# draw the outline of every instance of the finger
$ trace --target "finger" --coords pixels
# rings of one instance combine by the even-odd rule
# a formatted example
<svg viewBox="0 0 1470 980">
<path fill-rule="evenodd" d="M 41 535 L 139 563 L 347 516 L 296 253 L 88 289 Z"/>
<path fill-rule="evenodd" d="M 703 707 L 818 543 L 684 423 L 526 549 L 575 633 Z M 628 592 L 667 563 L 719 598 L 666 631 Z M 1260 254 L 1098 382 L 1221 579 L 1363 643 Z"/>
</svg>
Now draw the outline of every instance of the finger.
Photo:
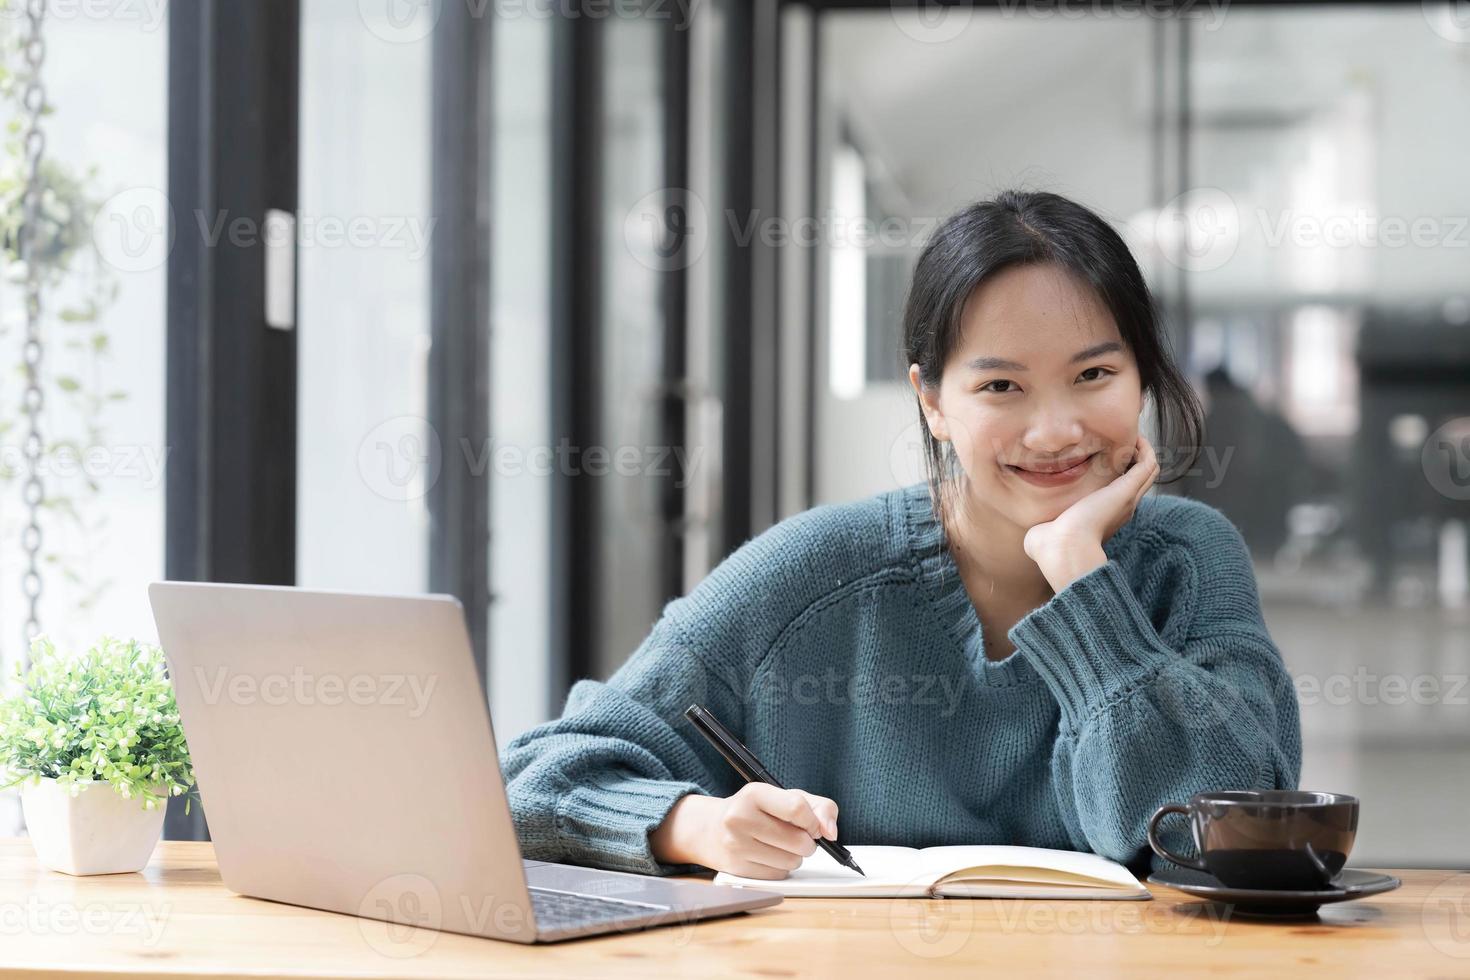
<svg viewBox="0 0 1470 980">
<path fill-rule="evenodd" d="M 788 850 L 774 846 L 759 839 L 751 838 L 740 845 L 737 854 L 739 858 L 784 871 L 794 870 L 802 864 L 803 856 Z"/>
<path fill-rule="evenodd" d="M 757 821 L 750 831 L 752 837 L 769 845 L 802 857 L 812 854 L 817 848 L 814 838 L 803 829 L 767 814 L 760 814 Z"/>
<path fill-rule="evenodd" d="M 1145 448 L 1144 456 L 1135 468 L 1142 471 L 1136 491 L 1133 498 L 1133 506 L 1137 505 L 1155 483 L 1160 471 L 1159 463 L 1151 445 L 1145 440 L 1144 444 Z"/>
<path fill-rule="evenodd" d="M 835 840 L 837 835 L 837 827 L 838 807 L 834 800 L 799 790 L 805 798 L 818 819 L 823 829 L 821 835 Z"/>
<path fill-rule="evenodd" d="M 1155 467 L 1158 467 L 1158 458 L 1153 445 L 1141 432 L 1139 438 L 1140 449 L 1144 460 Z"/>
<path fill-rule="evenodd" d="M 1133 466 L 1124 473 L 1119 478 L 1135 497 L 1141 489 L 1146 490 L 1158 472 L 1157 458 L 1151 445 L 1141 434 L 1138 440 L 1138 449 Z"/>
<path fill-rule="evenodd" d="M 1146 464 L 1137 464 L 1116 476 L 1107 484 L 1092 495 L 1096 502 L 1095 506 L 1110 513 L 1119 508 L 1127 507 L 1136 500 L 1141 490 L 1146 490 L 1151 483 L 1152 477 Z"/>
<path fill-rule="evenodd" d="M 1147 494 L 1154 484 L 1154 480 L 1151 479 L 1142 483 L 1138 488 L 1131 501 L 1131 508 L 1136 510 L 1138 505 Z"/>
<path fill-rule="evenodd" d="M 1137 439 L 1132 446 L 1126 448 L 1120 445 L 1116 445 L 1107 453 L 1107 460 L 1104 466 L 1113 474 L 1108 486 L 1117 485 L 1136 472 L 1138 468 L 1137 464 L 1142 454 L 1142 449 Z"/>
<path fill-rule="evenodd" d="M 731 873 L 742 877 L 765 880 L 778 880 L 786 878 L 789 873 L 786 869 L 774 867 L 751 861 L 735 859 L 727 870 Z"/>
<path fill-rule="evenodd" d="M 804 795 L 799 791 L 778 791 L 774 794 L 760 794 L 756 800 L 758 808 L 771 815 L 806 830 L 812 837 L 821 836 L 824 829 Z"/>
</svg>

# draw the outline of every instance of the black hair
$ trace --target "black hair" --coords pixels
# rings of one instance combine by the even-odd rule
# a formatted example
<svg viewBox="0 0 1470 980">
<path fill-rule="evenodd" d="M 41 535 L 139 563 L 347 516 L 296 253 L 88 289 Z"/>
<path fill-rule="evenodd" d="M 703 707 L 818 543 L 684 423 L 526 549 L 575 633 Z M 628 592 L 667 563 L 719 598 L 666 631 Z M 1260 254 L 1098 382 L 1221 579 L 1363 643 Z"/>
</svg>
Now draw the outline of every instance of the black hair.
<svg viewBox="0 0 1470 980">
<path fill-rule="evenodd" d="M 1091 286 L 1113 318 L 1124 343 L 1136 360 L 1143 392 L 1153 398 L 1159 429 L 1161 463 L 1176 454 L 1184 463 L 1161 483 L 1178 479 L 1193 465 L 1202 444 L 1204 422 L 1200 400 L 1176 365 L 1163 332 L 1158 307 L 1137 264 L 1121 236 L 1101 217 L 1082 205 L 1054 193 L 1006 190 L 989 200 L 974 203 L 947 218 L 926 243 L 916 263 L 904 313 L 904 370 L 916 363 L 925 388 L 938 386 L 946 362 L 960 340 L 962 312 L 968 299 L 980 284 L 1008 267 L 1050 263 L 1066 269 Z M 930 430 L 920 401 L 919 412 L 931 493 L 937 510 L 941 507 L 943 491 L 957 464 L 952 448 L 947 459 L 942 446 Z"/>
</svg>

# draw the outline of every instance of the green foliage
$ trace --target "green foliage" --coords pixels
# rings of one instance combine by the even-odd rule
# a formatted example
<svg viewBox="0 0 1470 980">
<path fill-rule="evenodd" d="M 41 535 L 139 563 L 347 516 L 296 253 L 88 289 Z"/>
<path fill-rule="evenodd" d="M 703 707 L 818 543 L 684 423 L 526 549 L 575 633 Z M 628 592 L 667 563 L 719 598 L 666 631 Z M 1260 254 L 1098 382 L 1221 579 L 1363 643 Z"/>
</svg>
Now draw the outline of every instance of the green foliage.
<svg viewBox="0 0 1470 980">
<path fill-rule="evenodd" d="M 2 788 L 50 777 L 76 795 L 80 782 L 103 780 L 124 798 L 140 798 L 147 809 L 155 808 L 169 796 L 185 795 L 194 783 L 194 775 L 164 657 L 157 646 L 105 637 L 78 658 L 57 654 L 53 642 L 43 635 L 32 640 L 32 668 L 22 678 L 23 690 L 0 705 L 0 765 L 6 770 Z"/>
</svg>

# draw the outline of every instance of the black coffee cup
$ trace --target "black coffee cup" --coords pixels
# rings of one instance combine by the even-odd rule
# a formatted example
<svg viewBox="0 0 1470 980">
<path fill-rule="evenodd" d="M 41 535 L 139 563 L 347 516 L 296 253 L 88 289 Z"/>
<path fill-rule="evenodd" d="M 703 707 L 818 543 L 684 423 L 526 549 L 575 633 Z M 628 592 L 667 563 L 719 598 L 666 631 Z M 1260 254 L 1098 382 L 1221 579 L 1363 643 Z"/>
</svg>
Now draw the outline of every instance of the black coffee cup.
<svg viewBox="0 0 1470 980">
<path fill-rule="evenodd" d="M 1148 825 L 1148 841 L 1156 854 L 1178 865 L 1207 872 L 1228 887 L 1252 889 L 1311 890 L 1327 888 L 1345 864 L 1355 838 L 1359 809 L 1358 798 L 1341 794 L 1288 790 L 1248 790 L 1199 793 L 1186 804 L 1168 804 L 1155 811 Z M 1189 858 L 1171 853 L 1159 841 L 1158 830 L 1162 818 L 1171 813 L 1187 815 L 1199 858 Z"/>
</svg>

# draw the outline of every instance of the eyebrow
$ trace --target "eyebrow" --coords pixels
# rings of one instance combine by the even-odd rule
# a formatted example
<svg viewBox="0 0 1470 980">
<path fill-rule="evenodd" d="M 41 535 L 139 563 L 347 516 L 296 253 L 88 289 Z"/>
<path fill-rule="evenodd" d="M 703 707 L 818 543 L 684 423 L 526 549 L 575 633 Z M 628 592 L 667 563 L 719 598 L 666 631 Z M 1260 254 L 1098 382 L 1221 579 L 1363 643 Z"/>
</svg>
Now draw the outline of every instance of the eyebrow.
<svg viewBox="0 0 1470 980">
<path fill-rule="evenodd" d="M 968 367 L 973 370 L 981 371 L 988 370 L 1004 370 L 1023 371 L 1028 370 L 1025 366 L 1017 362 L 1002 358 L 992 357 L 977 357 L 968 362 Z M 1108 353 L 1122 352 L 1122 344 L 1116 341 L 1108 341 L 1085 349 L 1072 356 L 1069 363 L 1076 363 L 1092 359 Z"/>
</svg>

